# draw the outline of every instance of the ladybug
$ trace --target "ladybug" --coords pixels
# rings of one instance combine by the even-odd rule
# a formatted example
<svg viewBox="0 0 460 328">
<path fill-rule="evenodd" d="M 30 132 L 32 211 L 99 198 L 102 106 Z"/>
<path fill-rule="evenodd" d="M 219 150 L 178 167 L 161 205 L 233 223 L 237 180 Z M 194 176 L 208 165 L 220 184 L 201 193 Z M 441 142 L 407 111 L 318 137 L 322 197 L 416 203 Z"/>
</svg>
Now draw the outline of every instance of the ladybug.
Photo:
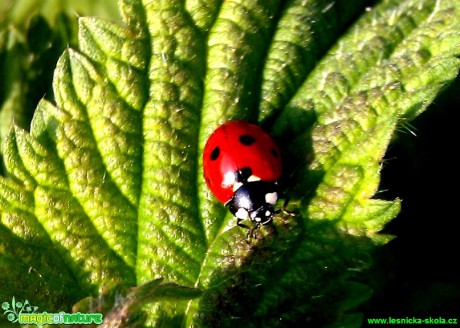
<svg viewBox="0 0 460 328">
<path fill-rule="evenodd" d="M 257 125 L 242 121 L 229 121 L 216 129 L 209 138 L 205 146 L 203 154 L 203 169 L 206 182 L 208 186 L 217 199 L 228 207 L 230 211 L 237 219 L 237 225 L 250 229 L 240 221 L 249 220 L 255 224 L 254 228 L 250 230 L 248 235 L 261 226 L 271 224 L 275 213 L 279 213 L 274 208 L 279 196 L 277 181 L 281 178 L 282 168 L 281 154 L 275 142 L 262 128 Z"/>
</svg>

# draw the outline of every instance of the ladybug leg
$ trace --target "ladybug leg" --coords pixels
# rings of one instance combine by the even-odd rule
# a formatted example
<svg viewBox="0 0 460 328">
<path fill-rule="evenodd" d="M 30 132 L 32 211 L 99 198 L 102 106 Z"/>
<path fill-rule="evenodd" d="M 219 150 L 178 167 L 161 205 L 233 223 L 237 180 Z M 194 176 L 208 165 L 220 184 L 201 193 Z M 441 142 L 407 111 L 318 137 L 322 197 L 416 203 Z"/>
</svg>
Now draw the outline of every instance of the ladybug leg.
<svg viewBox="0 0 460 328">
<path fill-rule="evenodd" d="M 246 241 L 249 245 L 251 243 L 253 239 L 257 239 L 255 232 L 256 231 L 260 228 L 260 224 L 256 224 L 251 228 L 249 228 L 249 230 L 246 236 Z"/>
<path fill-rule="evenodd" d="M 244 220 L 240 218 L 237 218 L 237 226 L 250 230 L 252 229 L 247 225 L 240 222 Z"/>
<path fill-rule="evenodd" d="M 244 220 L 243 219 L 237 218 L 237 226 L 247 229 L 248 231 L 245 238 L 247 243 L 250 244 L 252 240 L 253 238 L 254 240 L 254 232 L 259 226 L 260 225 L 256 225 L 253 227 L 252 228 L 245 224 L 244 224 L 240 222 Z"/>
<path fill-rule="evenodd" d="M 280 210 L 277 211 L 277 213 L 279 213 L 281 212 L 286 215 L 291 216 L 296 216 L 297 214 L 296 212 L 287 210 L 287 206 L 290 200 L 289 196 L 288 195 L 284 195 L 281 197 L 285 199 L 284 200 L 283 205 L 282 205 Z"/>
</svg>

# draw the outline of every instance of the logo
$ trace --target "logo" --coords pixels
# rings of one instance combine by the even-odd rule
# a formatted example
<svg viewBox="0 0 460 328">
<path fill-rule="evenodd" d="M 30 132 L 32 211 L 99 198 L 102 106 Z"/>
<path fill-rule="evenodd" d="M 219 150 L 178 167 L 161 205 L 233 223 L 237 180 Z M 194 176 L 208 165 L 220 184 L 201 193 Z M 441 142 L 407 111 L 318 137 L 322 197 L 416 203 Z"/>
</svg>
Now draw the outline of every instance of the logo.
<svg viewBox="0 0 460 328">
<path fill-rule="evenodd" d="M 38 306 L 31 305 L 29 301 L 25 300 L 24 302 L 18 301 L 13 297 L 11 302 L 3 302 L 2 305 L 3 314 L 11 323 L 28 324 L 33 324 L 40 326 L 47 324 L 102 324 L 103 320 L 103 315 L 100 313 L 68 313 L 64 312 L 54 313 L 50 313 L 46 312 L 36 313 Z"/>
<path fill-rule="evenodd" d="M 19 318 L 19 316 L 23 313 L 33 314 L 38 308 L 39 307 L 30 305 L 29 301 L 27 300 L 23 302 L 17 302 L 15 301 L 15 297 L 13 297 L 12 300 L 11 304 L 7 302 L 3 302 L 2 305 L 2 309 L 4 312 L 3 314 L 6 316 L 9 321 L 13 323 L 18 322 Z"/>
</svg>

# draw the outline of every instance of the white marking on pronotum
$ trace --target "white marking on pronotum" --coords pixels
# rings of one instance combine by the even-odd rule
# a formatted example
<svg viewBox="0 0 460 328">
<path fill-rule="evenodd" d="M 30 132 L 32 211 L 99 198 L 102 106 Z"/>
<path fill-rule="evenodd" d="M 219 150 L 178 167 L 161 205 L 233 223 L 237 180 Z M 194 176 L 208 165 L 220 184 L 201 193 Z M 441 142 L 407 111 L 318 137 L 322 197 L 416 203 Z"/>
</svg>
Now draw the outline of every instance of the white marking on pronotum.
<svg viewBox="0 0 460 328">
<path fill-rule="evenodd" d="M 244 220 L 248 219 L 249 215 L 248 211 L 247 210 L 243 208 L 239 208 L 237 212 L 235 214 L 236 217 L 242 220 Z"/>
<path fill-rule="evenodd" d="M 254 176 L 256 175 L 251 175 L 247 180 L 248 182 L 259 181 L 261 180 L 260 177 Z"/>
<path fill-rule="evenodd" d="M 272 204 L 273 205 L 277 202 L 278 198 L 277 192 L 271 192 L 273 193 L 268 193 L 265 195 L 265 199 L 266 203 Z"/>
<path fill-rule="evenodd" d="M 243 184 L 239 182 L 235 183 L 233 185 L 233 190 L 234 192 L 240 188 Z"/>
</svg>

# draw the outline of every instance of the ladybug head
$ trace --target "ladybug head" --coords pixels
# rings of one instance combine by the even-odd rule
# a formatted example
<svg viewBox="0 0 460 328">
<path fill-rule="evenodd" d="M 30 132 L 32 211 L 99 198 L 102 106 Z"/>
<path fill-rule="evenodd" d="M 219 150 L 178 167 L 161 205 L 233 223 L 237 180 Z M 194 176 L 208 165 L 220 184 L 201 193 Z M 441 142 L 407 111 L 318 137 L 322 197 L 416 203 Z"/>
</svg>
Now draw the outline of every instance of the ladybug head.
<svg viewBox="0 0 460 328">
<path fill-rule="evenodd" d="M 275 212 L 273 205 L 269 203 L 266 203 L 261 206 L 260 207 L 249 212 L 249 217 L 251 221 L 257 224 L 266 225 L 270 224 L 272 222 Z"/>
<path fill-rule="evenodd" d="M 271 223 L 276 212 L 274 206 L 278 198 L 277 187 L 276 183 L 264 181 L 252 181 L 244 183 L 237 189 L 227 205 L 232 213 L 236 216 L 238 220 L 244 220 L 248 219 L 259 225 L 266 225 Z"/>
</svg>

